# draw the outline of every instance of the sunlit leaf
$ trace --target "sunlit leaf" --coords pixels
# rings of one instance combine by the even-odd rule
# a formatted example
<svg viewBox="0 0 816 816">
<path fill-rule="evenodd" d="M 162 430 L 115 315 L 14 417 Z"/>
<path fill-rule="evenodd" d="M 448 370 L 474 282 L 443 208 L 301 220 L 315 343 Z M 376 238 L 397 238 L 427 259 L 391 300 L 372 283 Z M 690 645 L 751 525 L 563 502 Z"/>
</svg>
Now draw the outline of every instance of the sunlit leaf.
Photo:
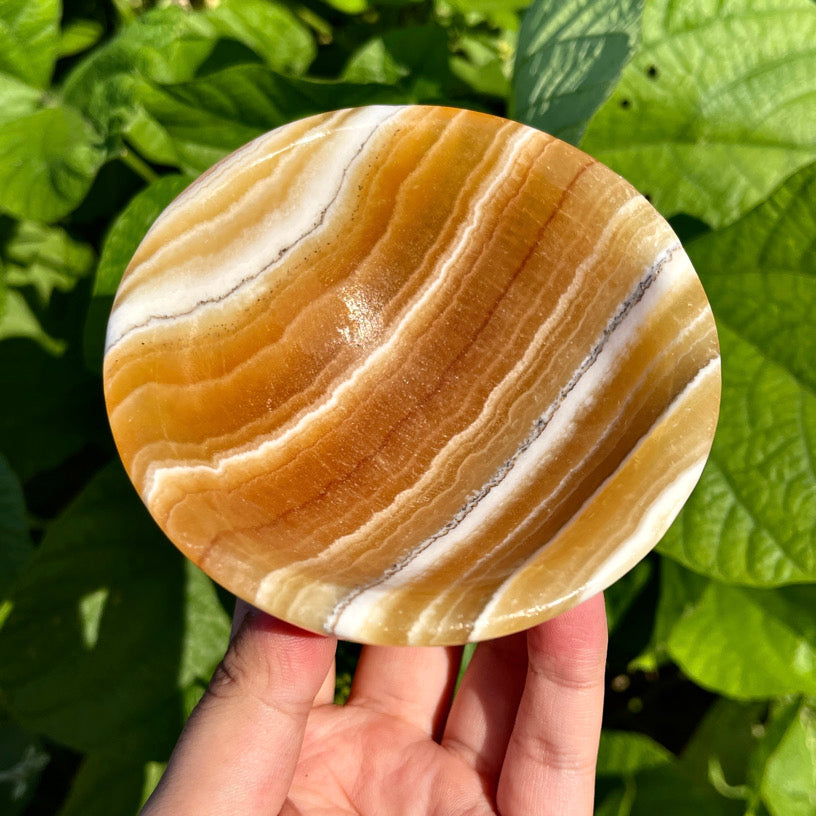
<svg viewBox="0 0 816 816">
<path fill-rule="evenodd" d="M 285 73 L 300 74 L 306 71 L 316 54 L 316 45 L 308 29 L 285 5 L 267 0 L 224 0 L 208 13 L 208 19 L 214 26 L 219 35 L 230 37 L 246 45 L 259 55 L 271 69 Z"/>
<path fill-rule="evenodd" d="M 45 87 L 50 79 L 57 54 L 58 36 L 58 26 L 62 4 L 57 0 L 1 0 L 0 5 L 0 71 L 10 73 L 38 87 Z"/>
<path fill-rule="evenodd" d="M 151 225 L 167 205 L 184 189 L 191 183 L 192 177 L 172 174 L 161 178 L 138 193 L 113 222 L 103 244 L 94 287 L 94 295 L 105 296 L 115 294 L 125 268 Z"/>
<path fill-rule="evenodd" d="M 229 624 L 210 583 L 162 537 L 118 465 L 103 470 L 53 526 L 14 588 L 12 611 L 0 633 L 0 686 L 11 711 L 26 727 L 84 751 L 123 751 L 135 760 L 162 757 L 174 742 L 183 718 L 183 688 L 193 680 L 207 678 L 224 651 Z M 92 641 L 88 642 L 88 615 L 94 616 Z M 94 592 L 101 602 L 87 603 Z"/>
<path fill-rule="evenodd" d="M 812 702 L 805 702 L 798 707 L 786 731 L 767 760 L 761 785 L 762 798 L 772 816 L 811 816 L 816 810 L 816 708 Z"/>
<path fill-rule="evenodd" d="M 60 219 L 79 205 L 86 195 L 97 172 L 106 158 L 106 154 L 90 126 L 75 109 L 65 106 L 56 106 L 42 109 L 23 117 L 0 124 L 0 210 L 19 218 L 50 222 Z"/>
<path fill-rule="evenodd" d="M 0 124 L 23 117 L 36 111 L 42 98 L 42 91 L 8 74 L 0 73 Z"/>
<path fill-rule="evenodd" d="M 70 22 L 60 33 L 58 48 L 58 57 L 72 56 L 83 52 L 90 48 L 98 42 L 104 33 L 104 29 L 100 23 L 94 20 L 77 19 Z"/>
<path fill-rule="evenodd" d="M 681 212 L 699 217 L 715 227 L 729 223 L 765 199 L 786 177 L 816 157 L 816 5 L 810 0 L 775 2 L 701 0 L 649 0 L 644 9 L 642 43 L 611 96 L 590 123 L 581 147 L 619 172 L 650 197 L 666 216 Z"/>
<path fill-rule="evenodd" d="M 816 372 L 816 223 L 816 166 L 811 165 L 791 178 L 771 198 L 729 228 L 703 236 L 688 247 L 706 287 L 718 325 L 723 355 L 723 399 L 719 426 L 710 461 L 693 496 L 661 545 L 661 550 L 695 570 L 723 580 L 755 585 L 767 585 L 816 580 Z"/>
<path fill-rule="evenodd" d="M 637 43 L 643 0 L 572 0 L 536 0 L 525 15 L 518 38 L 511 107 L 514 118 L 575 144 L 579 141 L 590 118 L 611 92 Z"/>
<path fill-rule="evenodd" d="M 704 583 L 700 594 L 688 602 L 667 637 L 668 653 L 694 681 L 707 688 L 740 700 L 749 700 L 783 694 L 816 693 L 816 586 L 787 587 L 779 589 L 754 589 L 732 586 L 702 579 Z"/>
<path fill-rule="evenodd" d="M 362 104 L 405 102 L 405 93 L 386 86 L 316 81 L 284 76 L 259 65 L 241 65 L 188 82 L 170 86 L 146 88 L 143 92 L 142 101 L 148 111 L 165 129 L 170 136 L 184 168 L 196 175 L 233 150 L 259 135 L 289 121 L 327 110 L 356 106 Z"/>
</svg>

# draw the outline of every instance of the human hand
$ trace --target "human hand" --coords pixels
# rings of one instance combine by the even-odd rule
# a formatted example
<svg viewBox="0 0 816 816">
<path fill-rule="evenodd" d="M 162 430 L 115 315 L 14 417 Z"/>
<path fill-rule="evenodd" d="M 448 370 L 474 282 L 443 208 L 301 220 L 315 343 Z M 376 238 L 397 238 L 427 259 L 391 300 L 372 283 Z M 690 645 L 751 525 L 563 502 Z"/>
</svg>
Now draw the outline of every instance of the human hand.
<svg viewBox="0 0 816 816">
<path fill-rule="evenodd" d="M 335 640 L 305 632 L 240 603 L 236 611 L 235 636 L 208 689 L 187 723 L 162 781 L 142 812 L 142 816 L 253 816 L 333 814 L 412 814 L 589 816 L 593 808 L 595 767 L 601 721 L 607 636 L 603 598 L 599 595 L 558 617 L 522 633 L 479 644 L 455 698 L 453 694 L 462 648 L 363 647 L 347 705 L 333 705 Z"/>
</svg>

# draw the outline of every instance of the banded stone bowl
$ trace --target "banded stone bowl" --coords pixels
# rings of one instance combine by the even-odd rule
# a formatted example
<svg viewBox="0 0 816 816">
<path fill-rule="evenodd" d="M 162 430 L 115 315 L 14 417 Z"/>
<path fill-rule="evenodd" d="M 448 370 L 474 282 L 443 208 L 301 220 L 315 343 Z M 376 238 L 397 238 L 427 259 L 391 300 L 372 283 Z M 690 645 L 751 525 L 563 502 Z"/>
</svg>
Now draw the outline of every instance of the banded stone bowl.
<svg viewBox="0 0 816 816">
<path fill-rule="evenodd" d="M 417 106 L 363 108 L 322 114 L 283 126 L 241 148 L 208 171 L 175 200 L 152 226 L 123 277 L 109 320 L 104 367 L 105 394 L 112 431 L 126 469 L 148 509 L 167 536 L 208 574 L 241 598 L 298 626 L 368 643 L 451 644 L 496 637 L 531 626 L 606 588 L 649 552 L 669 526 L 701 474 L 714 434 L 720 393 L 720 360 L 715 325 L 703 289 L 673 231 L 643 196 L 611 170 L 572 146 L 518 123 L 470 111 Z"/>
</svg>

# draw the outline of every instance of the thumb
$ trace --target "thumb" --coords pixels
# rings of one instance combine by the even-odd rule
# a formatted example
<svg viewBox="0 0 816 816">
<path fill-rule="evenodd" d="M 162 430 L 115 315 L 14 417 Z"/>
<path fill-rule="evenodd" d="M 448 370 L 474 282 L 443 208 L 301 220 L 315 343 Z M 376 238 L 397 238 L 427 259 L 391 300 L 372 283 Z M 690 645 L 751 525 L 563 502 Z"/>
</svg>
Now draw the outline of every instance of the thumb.
<svg viewBox="0 0 816 816">
<path fill-rule="evenodd" d="M 252 816 L 278 812 L 286 799 L 299 755 L 308 716 L 318 692 L 333 662 L 336 640 L 309 633 L 253 609 L 246 613 L 206 692 L 187 723 L 160 784 L 143 810 L 143 816 L 158 816 L 162 814 L 208 816 Z"/>
</svg>

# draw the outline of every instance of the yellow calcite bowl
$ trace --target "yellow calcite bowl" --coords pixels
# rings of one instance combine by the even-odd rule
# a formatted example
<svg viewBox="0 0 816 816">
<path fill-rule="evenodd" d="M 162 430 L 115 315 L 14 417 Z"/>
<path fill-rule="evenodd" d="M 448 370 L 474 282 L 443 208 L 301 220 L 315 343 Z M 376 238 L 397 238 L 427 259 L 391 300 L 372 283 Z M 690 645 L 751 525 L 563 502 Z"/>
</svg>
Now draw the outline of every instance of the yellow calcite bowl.
<svg viewBox="0 0 816 816">
<path fill-rule="evenodd" d="M 324 114 L 286 125 L 246 145 L 207 172 L 169 206 L 149 231 L 123 277 L 109 321 L 103 370 L 110 425 L 125 467 L 151 514 L 173 543 L 217 581 L 252 604 L 300 626 L 364 643 L 450 644 L 505 635 L 544 620 L 608 586 L 644 556 L 661 537 L 692 490 L 710 450 L 720 399 L 720 361 L 715 326 L 703 289 L 673 231 L 647 201 L 612 171 L 572 146 L 525 126 L 481 113 L 421 106 L 363 108 Z"/>
</svg>

